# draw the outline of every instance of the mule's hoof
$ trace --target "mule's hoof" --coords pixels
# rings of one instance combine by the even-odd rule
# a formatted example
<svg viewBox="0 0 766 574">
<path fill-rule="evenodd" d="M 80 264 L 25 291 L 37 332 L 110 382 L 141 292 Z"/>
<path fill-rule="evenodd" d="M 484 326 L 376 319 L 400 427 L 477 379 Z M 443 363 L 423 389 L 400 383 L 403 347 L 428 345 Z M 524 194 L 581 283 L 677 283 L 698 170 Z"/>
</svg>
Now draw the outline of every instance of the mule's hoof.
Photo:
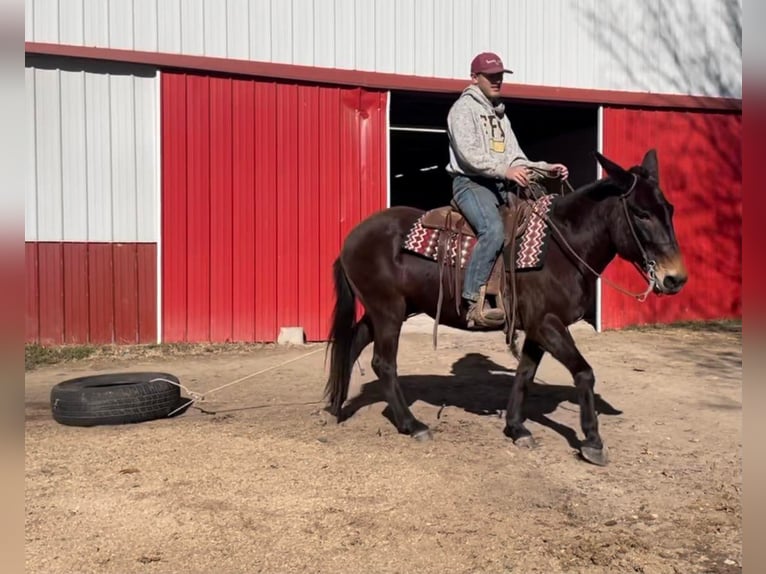
<svg viewBox="0 0 766 574">
<path fill-rule="evenodd" d="M 530 435 L 526 436 L 522 436 L 514 441 L 514 445 L 520 448 L 532 449 L 537 447 L 537 443 L 534 438 Z"/>
<path fill-rule="evenodd" d="M 417 440 L 419 442 L 424 442 L 429 441 L 433 439 L 432 433 L 430 429 L 426 428 L 421 430 L 416 431 L 411 435 L 413 439 Z"/>
<path fill-rule="evenodd" d="M 608 450 L 605 444 L 601 449 L 593 448 L 595 447 L 583 446 L 581 448 L 581 455 L 586 461 L 599 466 L 606 466 L 608 463 Z"/>
</svg>

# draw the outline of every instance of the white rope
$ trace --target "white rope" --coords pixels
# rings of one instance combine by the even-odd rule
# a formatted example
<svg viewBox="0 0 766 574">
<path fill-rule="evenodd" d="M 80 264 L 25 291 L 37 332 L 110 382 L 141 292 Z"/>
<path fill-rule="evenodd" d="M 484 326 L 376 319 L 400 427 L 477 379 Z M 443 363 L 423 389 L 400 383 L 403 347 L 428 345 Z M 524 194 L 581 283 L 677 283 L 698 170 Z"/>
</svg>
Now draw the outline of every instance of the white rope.
<svg viewBox="0 0 766 574">
<path fill-rule="evenodd" d="M 321 347 L 302 355 L 283 362 L 277 365 L 260 370 L 208 391 L 205 393 L 199 393 L 192 391 L 180 383 L 163 378 L 154 378 L 149 382 L 162 381 L 178 386 L 189 394 L 191 398 L 190 400 L 172 411 L 167 416 L 169 417 L 181 410 L 198 401 L 204 401 L 207 395 L 214 393 L 232 385 L 240 383 L 246 380 L 272 370 L 280 368 L 289 364 L 305 358 L 318 352 L 324 349 Z"/>
</svg>

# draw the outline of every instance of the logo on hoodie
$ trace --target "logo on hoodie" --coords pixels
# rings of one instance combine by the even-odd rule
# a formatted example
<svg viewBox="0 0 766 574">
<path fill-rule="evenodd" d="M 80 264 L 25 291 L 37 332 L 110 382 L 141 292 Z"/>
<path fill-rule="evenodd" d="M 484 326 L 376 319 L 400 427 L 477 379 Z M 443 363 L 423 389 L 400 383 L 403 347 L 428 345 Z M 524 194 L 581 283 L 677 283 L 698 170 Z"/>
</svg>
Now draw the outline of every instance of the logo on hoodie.
<svg viewBox="0 0 766 574">
<path fill-rule="evenodd" d="M 500 120 L 495 114 L 490 115 L 481 115 L 481 120 L 484 131 L 490 143 L 489 147 L 494 152 L 501 153 L 505 153 L 505 133 Z"/>
</svg>

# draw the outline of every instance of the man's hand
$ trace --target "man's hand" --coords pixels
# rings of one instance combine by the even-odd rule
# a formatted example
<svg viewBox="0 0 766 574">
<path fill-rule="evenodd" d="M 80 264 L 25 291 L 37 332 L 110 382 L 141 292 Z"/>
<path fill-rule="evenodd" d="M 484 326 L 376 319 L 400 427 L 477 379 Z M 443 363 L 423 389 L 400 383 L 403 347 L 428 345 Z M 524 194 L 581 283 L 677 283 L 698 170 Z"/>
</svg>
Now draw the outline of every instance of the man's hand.
<svg viewBox="0 0 766 574">
<path fill-rule="evenodd" d="M 567 179 L 569 174 L 568 169 L 564 164 L 557 163 L 551 165 L 551 171 L 555 173 L 559 177 L 563 180 Z"/>
<path fill-rule="evenodd" d="M 529 183 L 530 170 L 524 166 L 519 165 L 515 166 L 509 166 L 505 173 L 505 179 L 513 181 L 522 187 L 527 187 Z"/>
</svg>

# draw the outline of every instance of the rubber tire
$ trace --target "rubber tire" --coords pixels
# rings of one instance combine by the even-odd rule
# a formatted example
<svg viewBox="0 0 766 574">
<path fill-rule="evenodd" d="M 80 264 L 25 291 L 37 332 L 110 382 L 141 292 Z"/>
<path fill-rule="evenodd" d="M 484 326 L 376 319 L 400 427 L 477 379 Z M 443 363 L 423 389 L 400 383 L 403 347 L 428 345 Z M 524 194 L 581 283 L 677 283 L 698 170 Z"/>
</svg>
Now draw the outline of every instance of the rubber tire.
<svg viewBox="0 0 766 574">
<path fill-rule="evenodd" d="M 53 417 L 60 424 L 75 426 L 118 425 L 142 422 L 166 417 L 181 405 L 180 386 L 166 381 L 152 381 L 158 377 L 178 383 L 178 379 L 171 374 L 156 372 L 137 372 L 135 373 L 116 373 L 76 378 L 59 383 L 52 388 L 50 398 Z"/>
</svg>

